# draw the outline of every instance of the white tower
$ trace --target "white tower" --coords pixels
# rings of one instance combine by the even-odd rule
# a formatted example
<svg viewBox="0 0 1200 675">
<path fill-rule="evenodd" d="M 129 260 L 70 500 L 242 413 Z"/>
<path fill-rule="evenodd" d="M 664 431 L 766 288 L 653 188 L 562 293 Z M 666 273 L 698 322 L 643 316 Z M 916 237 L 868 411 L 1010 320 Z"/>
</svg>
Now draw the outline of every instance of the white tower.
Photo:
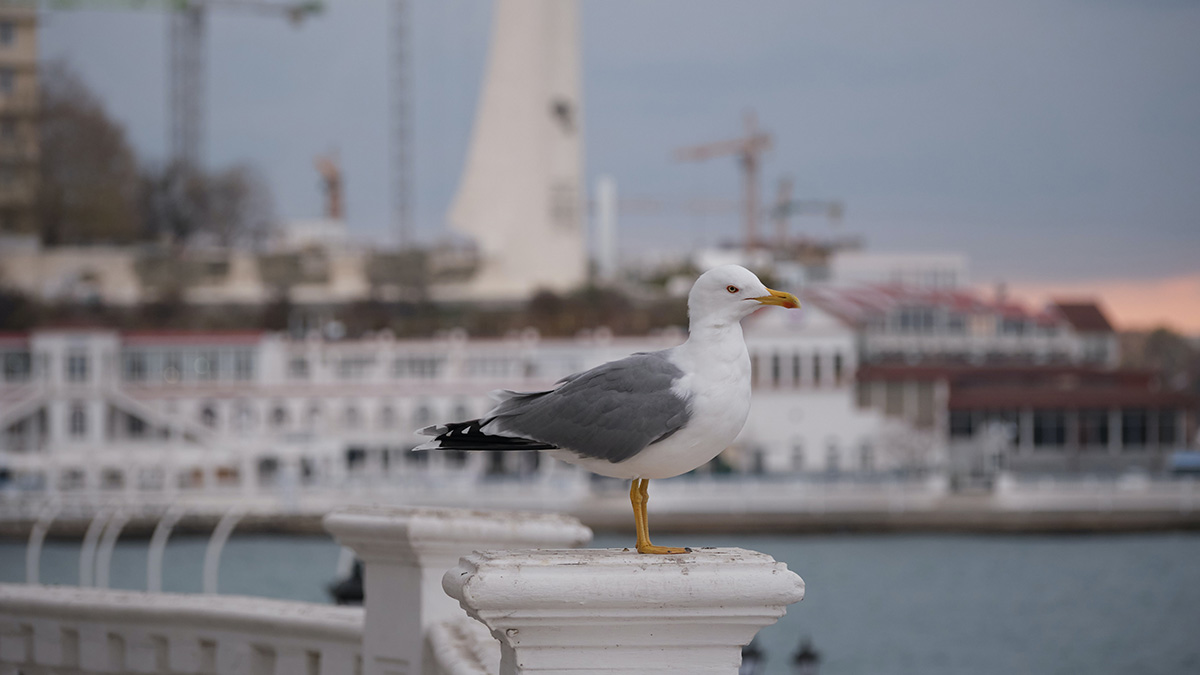
<svg viewBox="0 0 1200 675">
<path fill-rule="evenodd" d="M 561 292 L 582 284 L 587 278 L 582 185 L 582 144 L 583 120 L 579 81 L 577 6 L 575 0 L 498 0 L 495 6 L 489 58 L 465 169 L 449 218 L 451 226 L 475 240 L 480 256 L 479 270 L 462 291 L 473 299 L 525 299 L 541 288 Z"/>
</svg>

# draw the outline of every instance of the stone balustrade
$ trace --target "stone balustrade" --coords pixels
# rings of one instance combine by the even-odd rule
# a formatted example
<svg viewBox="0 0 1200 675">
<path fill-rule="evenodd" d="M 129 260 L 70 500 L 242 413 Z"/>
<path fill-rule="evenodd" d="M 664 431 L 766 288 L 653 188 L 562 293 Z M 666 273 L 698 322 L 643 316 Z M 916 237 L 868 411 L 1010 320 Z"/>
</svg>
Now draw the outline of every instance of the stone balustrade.
<svg viewBox="0 0 1200 675">
<path fill-rule="evenodd" d="M 647 556 L 623 550 L 569 550 L 590 540 L 592 532 L 573 518 L 547 514 L 482 512 L 457 509 L 358 507 L 339 510 L 325 517 L 326 528 L 364 561 L 365 609 L 232 596 L 168 594 L 32 585 L 0 585 L 0 675 L 123 673 L 254 675 L 466 675 L 534 673 L 678 672 L 731 675 L 737 671 L 741 646 L 803 596 L 803 581 L 767 555 L 736 549 L 702 549 L 684 556 Z"/>
<path fill-rule="evenodd" d="M 500 675 L 564 673 L 591 675 L 619 673 L 688 673 L 692 675 L 734 675 L 739 669 L 742 649 L 761 628 L 774 623 L 790 604 L 800 601 L 804 593 L 804 580 L 768 555 L 741 549 L 700 549 L 686 555 L 642 555 L 622 549 L 567 551 L 484 551 L 467 556 L 443 577 L 443 587 L 473 617 L 484 623 L 501 645 Z"/>
<path fill-rule="evenodd" d="M 0 674 L 35 673 L 154 673 L 164 675 L 213 673 L 255 675 L 347 675 L 360 672 L 363 613 L 358 609 L 245 597 L 150 593 L 66 587 L 0 584 Z"/>
<path fill-rule="evenodd" d="M 590 541 L 592 532 L 573 518 L 551 514 L 473 511 L 460 509 L 372 507 L 351 507 L 330 513 L 324 520 L 326 529 L 344 546 L 352 549 L 364 563 L 364 583 L 366 626 L 363 641 L 365 675 L 427 675 L 438 671 L 428 650 L 426 637 L 434 625 L 458 621 L 465 617 L 456 603 L 442 592 L 441 579 L 444 572 L 474 550 L 578 547 Z"/>
</svg>

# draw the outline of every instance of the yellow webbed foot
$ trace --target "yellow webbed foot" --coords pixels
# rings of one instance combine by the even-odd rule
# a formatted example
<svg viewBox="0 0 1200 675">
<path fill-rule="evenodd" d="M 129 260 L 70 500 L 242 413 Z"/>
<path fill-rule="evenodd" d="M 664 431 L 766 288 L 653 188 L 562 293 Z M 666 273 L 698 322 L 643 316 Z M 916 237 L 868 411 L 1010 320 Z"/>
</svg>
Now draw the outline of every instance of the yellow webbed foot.
<svg viewBox="0 0 1200 675">
<path fill-rule="evenodd" d="M 680 554 L 691 553 L 693 549 L 687 548 L 659 546 L 647 543 L 645 544 L 640 544 L 636 547 L 639 554 Z"/>
</svg>

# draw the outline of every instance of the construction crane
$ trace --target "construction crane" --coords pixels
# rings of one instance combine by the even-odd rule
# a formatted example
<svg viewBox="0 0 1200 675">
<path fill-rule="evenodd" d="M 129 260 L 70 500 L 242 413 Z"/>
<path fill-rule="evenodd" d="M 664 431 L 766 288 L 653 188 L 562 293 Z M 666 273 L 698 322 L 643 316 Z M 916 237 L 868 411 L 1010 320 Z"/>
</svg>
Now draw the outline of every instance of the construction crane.
<svg viewBox="0 0 1200 675">
<path fill-rule="evenodd" d="M 771 136 L 758 129 L 756 116 L 752 111 L 746 113 L 744 119 L 746 134 L 741 138 L 685 148 L 676 151 L 675 158 L 680 161 L 704 161 L 712 158 L 733 155 L 740 159 L 743 176 L 743 211 L 745 234 L 745 248 L 750 249 L 758 248 L 757 221 L 759 216 L 758 201 L 758 180 L 761 156 L 771 148 Z"/>
<path fill-rule="evenodd" d="M 299 25 L 305 18 L 322 10 L 321 2 L 268 2 L 264 0 L 166 0 L 156 3 L 139 0 L 127 0 L 122 4 L 132 9 L 144 9 L 157 5 L 168 10 L 170 57 L 168 107 L 170 119 L 169 136 L 169 148 L 172 162 L 190 169 L 201 169 L 206 106 L 205 97 L 205 36 L 208 11 L 218 9 L 233 9 L 285 17 L 294 25 Z"/>
<path fill-rule="evenodd" d="M 406 248 L 412 245 L 412 215 L 413 211 L 412 184 L 413 169 L 411 136 L 412 122 L 412 108 L 410 99 L 411 77 L 411 66 L 409 28 L 409 0 L 392 0 L 390 7 L 391 30 L 389 43 L 391 51 L 390 74 L 390 94 L 392 115 L 389 139 L 391 152 L 390 165 L 392 176 L 392 223 L 400 248 Z"/>
<path fill-rule="evenodd" d="M 776 235 L 776 247 L 785 247 L 788 243 L 788 225 L 790 216 L 804 214 L 818 214 L 825 215 L 834 226 L 839 225 L 844 211 L 844 206 L 841 201 L 833 200 L 801 199 L 797 200 L 792 198 L 793 182 L 791 178 L 786 176 L 781 178 L 778 187 L 776 201 L 770 213 L 775 221 Z"/>
<path fill-rule="evenodd" d="M 170 51 L 168 95 L 169 132 L 168 143 L 171 162 L 190 170 L 199 169 L 202 163 L 205 103 L 205 38 L 207 14 L 210 10 L 241 10 L 265 15 L 282 16 L 297 25 L 309 16 L 320 12 L 324 6 L 318 1 L 270 2 L 266 0 L 31 0 L 24 2 L 17 0 L 14 4 L 43 7 L 53 10 L 100 9 L 160 10 L 169 12 L 168 18 Z"/>
</svg>

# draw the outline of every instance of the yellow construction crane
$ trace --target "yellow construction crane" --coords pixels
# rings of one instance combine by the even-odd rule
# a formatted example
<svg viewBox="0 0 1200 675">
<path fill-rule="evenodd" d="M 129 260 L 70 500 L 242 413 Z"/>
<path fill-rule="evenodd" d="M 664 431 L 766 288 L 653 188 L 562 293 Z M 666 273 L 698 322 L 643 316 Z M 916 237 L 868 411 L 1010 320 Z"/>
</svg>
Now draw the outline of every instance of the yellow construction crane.
<svg viewBox="0 0 1200 675">
<path fill-rule="evenodd" d="M 759 216 L 758 201 L 758 181 L 761 155 L 771 148 L 771 136 L 758 129 L 756 116 L 752 111 L 746 113 L 744 119 L 746 134 L 741 138 L 685 148 L 676 151 L 675 156 L 678 161 L 703 161 L 716 157 L 735 155 L 740 159 L 743 176 L 743 210 L 745 234 L 745 248 L 750 249 L 758 248 L 757 221 Z"/>
</svg>

